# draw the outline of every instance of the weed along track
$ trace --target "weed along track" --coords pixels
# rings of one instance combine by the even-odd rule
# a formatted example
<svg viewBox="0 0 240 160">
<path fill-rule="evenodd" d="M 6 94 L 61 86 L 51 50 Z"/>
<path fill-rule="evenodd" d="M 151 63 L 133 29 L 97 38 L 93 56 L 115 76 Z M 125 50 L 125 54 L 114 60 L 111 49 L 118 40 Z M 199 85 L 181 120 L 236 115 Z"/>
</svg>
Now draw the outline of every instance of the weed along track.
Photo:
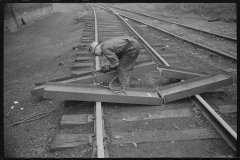
<svg viewBox="0 0 240 160">
<path fill-rule="evenodd" d="M 45 98 L 66 100 L 65 105 L 78 105 L 84 109 L 75 113 L 63 115 L 59 127 L 59 132 L 49 144 L 51 152 L 63 152 L 67 149 L 79 148 L 84 150 L 93 157 L 101 158 L 106 157 L 208 157 L 228 156 L 234 157 L 236 153 L 236 143 L 237 139 L 236 128 L 236 119 L 230 118 L 236 114 L 234 111 L 236 100 L 231 97 L 236 97 L 236 61 L 226 56 L 216 56 L 214 52 L 178 39 L 168 34 L 145 25 L 118 13 L 106 6 L 94 4 L 83 4 L 88 14 L 76 19 L 76 23 L 85 22 L 85 29 L 79 45 L 73 48 L 76 52 L 71 69 L 72 76 L 53 80 L 49 82 L 36 84 L 35 88 L 31 92 L 33 96 L 41 96 Z M 92 56 L 88 51 L 89 44 L 94 41 L 103 42 L 111 38 L 125 35 L 133 37 L 141 44 L 141 49 L 132 73 L 130 87 L 124 89 L 124 93 L 117 94 L 108 89 L 95 85 L 103 82 L 110 81 L 117 75 L 115 70 L 108 73 L 96 73 L 93 80 L 93 72 L 100 69 L 102 65 L 110 63 L 105 57 Z M 224 105 L 234 112 L 224 112 Z"/>
</svg>

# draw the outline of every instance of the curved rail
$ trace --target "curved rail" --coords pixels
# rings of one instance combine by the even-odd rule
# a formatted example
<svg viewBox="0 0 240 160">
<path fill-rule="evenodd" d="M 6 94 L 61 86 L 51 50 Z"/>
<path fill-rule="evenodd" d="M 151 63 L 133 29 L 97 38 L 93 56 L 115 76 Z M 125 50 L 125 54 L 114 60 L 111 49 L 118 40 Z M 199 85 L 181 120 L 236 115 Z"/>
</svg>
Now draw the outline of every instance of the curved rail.
<svg viewBox="0 0 240 160">
<path fill-rule="evenodd" d="M 196 28 L 192 27 L 182 24 L 167 20 L 157 17 L 149 15 L 134 11 L 132 11 L 118 7 L 115 6 L 105 5 L 113 8 L 115 8 L 126 11 L 137 14 L 141 15 L 155 19 L 156 19 L 170 23 L 181 26 L 194 30 L 195 30 L 205 33 L 210 34 L 214 36 L 216 36 L 230 40 L 234 41 L 238 41 L 236 40 L 238 39 L 230 37 L 223 35 L 219 34 L 206 31 Z"/>
<path fill-rule="evenodd" d="M 204 110 L 203 114 L 209 121 L 218 132 L 223 138 L 231 147 L 236 153 L 237 149 L 236 145 L 237 139 L 237 135 L 235 131 L 219 116 L 205 100 L 199 95 L 194 95 L 192 99 L 191 97 L 191 100 L 195 100 L 195 102 L 201 104 L 196 106 L 202 111 Z M 148 49 L 152 51 L 152 53 L 156 54 L 156 55 L 160 61 L 167 66 L 170 66 L 162 57 L 155 53 L 158 53 L 133 29 L 120 15 L 122 14 L 117 13 L 108 7 L 107 6 L 108 10 L 109 10 L 119 17 L 135 34 L 148 48 Z M 99 7 L 105 9 L 105 8 L 98 6 Z"/>
<path fill-rule="evenodd" d="M 96 115 L 95 124 L 95 130 L 96 134 L 95 136 L 96 140 L 97 152 L 97 158 L 104 158 L 104 153 L 103 136 L 103 124 L 102 113 L 102 109 L 101 102 L 96 102 L 95 111 L 95 117 Z M 94 14 L 95 26 L 95 31 L 94 29 L 95 34 L 95 38 L 94 38 L 97 43 L 98 41 L 98 33 L 97 20 L 96 13 L 93 7 L 90 5 L 93 10 Z M 100 69 L 99 56 L 96 56 L 95 58 L 96 66 L 96 70 L 98 70 Z"/>
</svg>

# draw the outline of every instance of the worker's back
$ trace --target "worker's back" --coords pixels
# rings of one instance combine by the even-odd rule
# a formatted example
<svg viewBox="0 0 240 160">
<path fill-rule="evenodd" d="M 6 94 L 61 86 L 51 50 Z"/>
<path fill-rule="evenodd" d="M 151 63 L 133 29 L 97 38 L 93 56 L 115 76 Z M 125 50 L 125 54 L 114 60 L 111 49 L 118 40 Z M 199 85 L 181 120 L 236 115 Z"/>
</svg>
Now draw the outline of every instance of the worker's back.
<svg viewBox="0 0 240 160">
<path fill-rule="evenodd" d="M 133 37 L 127 36 L 122 36 L 120 37 L 115 37 L 108 40 L 102 43 L 104 44 L 102 46 L 103 54 L 107 54 L 109 49 L 110 51 L 111 49 L 111 52 L 115 53 L 119 58 L 123 55 L 119 55 L 120 51 L 121 53 L 124 47 L 128 42 L 132 42 L 137 43 L 137 39 L 136 41 Z"/>
</svg>

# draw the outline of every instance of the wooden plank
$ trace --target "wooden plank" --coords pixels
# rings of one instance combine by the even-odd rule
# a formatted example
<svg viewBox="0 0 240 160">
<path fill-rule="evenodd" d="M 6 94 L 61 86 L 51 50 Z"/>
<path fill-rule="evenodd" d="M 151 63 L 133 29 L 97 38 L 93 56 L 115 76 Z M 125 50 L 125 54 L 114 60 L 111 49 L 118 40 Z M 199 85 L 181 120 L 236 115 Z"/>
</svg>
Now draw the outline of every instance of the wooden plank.
<svg viewBox="0 0 240 160">
<path fill-rule="evenodd" d="M 159 119 L 166 118 L 183 117 L 188 117 L 192 115 L 192 112 L 188 109 L 181 109 L 179 110 L 172 110 L 160 111 L 156 113 L 150 113 L 152 114 L 147 113 L 146 115 L 146 113 L 143 115 L 128 115 L 128 113 L 124 113 L 121 115 L 123 115 L 121 119 L 119 119 L 115 120 L 120 122 L 129 121 L 139 121 L 144 120 Z M 152 115 L 150 116 L 147 115 Z"/>
<path fill-rule="evenodd" d="M 161 54 L 161 56 L 166 57 L 176 57 L 176 54 Z"/>
<path fill-rule="evenodd" d="M 85 27 L 85 29 L 89 30 L 87 29 L 91 30 L 89 29 L 94 29 L 94 27 Z"/>
<path fill-rule="evenodd" d="M 218 111 L 222 113 L 233 113 L 237 112 L 237 106 L 232 104 L 227 105 L 217 106 L 218 107 Z"/>
<path fill-rule="evenodd" d="M 110 24 L 105 23 L 107 24 L 101 24 L 99 25 L 98 23 L 98 28 L 106 28 L 104 27 L 109 28 L 118 28 L 123 29 L 124 27 L 124 25 L 122 24 L 117 24 L 113 23 L 109 25 Z"/>
<path fill-rule="evenodd" d="M 81 40 L 81 42 L 85 43 L 89 43 L 89 45 L 92 41 L 93 43 L 93 40 L 83 40 L 85 39 Z"/>
<path fill-rule="evenodd" d="M 81 61 L 94 60 L 94 58 L 92 57 L 85 57 L 79 56 L 81 57 L 76 57 L 75 61 Z"/>
<path fill-rule="evenodd" d="M 171 59 L 166 61 L 168 61 L 168 63 L 172 64 L 176 63 L 180 63 L 178 59 Z"/>
<path fill-rule="evenodd" d="M 108 20 L 103 22 L 105 23 L 109 24 L 107 23 L 111 24 L 115 23 L 119 23 L 121 21 L 115 21 L 115 19 L 113 18 L 108 18 Z M 102 18 L 106 19 L 105 15 L 104 17 L 102 17 Z M 100 16 L 98 16 L 100 17 L 102 16 Z"/>
<path fill-rule="evenodd" d="M 88 18 L 84 16 L 84 17 L 79 18 L 75 18 L 75 20 L 79 20 L 90 21 L 90 22 L 93 21 L 94 23 L 94 18 Z"/>
<path fill-rule="evenodd" d="M 79 52 L 75 54 L 78 56 L 85 57 L 94 58 L 93 55 L 90 54 L 90 52 L 85 53 Z"/>
<path fill-rule="evenodd" d="M 87 23 L 86 26 L 89 27 L 94 27 L 94 24 L 90 23 Z"/>
<path fill-rule="evenodd" d="M 89 45 L 90 44 L 81 44 L 79 45 L 78 45 L 74 47 L 72 47 L 72 50 L 87 50 L 87 49 Z M 81 51 L 81 52 L 85 52 L 90 53 L 86 51 Z"/>
<path fill-rule="evenodd" d="M 89 144 L 90 144 L 92 140 L 91 138 L 91 134 L 57 134 L 54 140 L 51 144 L 50 149 L 49 151 L 52 152 L 61 150 L 71 148 L 78 147 L 82 145 Z"/>
<path fill-rule="evenodd" d="M 115 139 L 117 138 L 111 138 L 112 144 L 118 144 L 136 142 L 134 143 L 152 142 L 171 141 L 184 141 L 188 140 L 207 139 L 218 139 L 222 137 L 215 131 L 215 130 L 207 128 L 204 128 L 200 129 L 181 130 L 175 131 L 148 131 L 136 132 L 132 133 L 132 132 L 127 133 L 117 132 L 113 132 L 112 135 L 118 135 L 122 138 Z"/>
<path fill-rule="evenodd" d="M 136 62 L 139 62 L 143 60 L 153 60 L 155 58 L 151 57 L 148 57 L 144 58 L 137 58 Z"/>
<path fill-rule="evenodd" d="M 126 31 L 124 32 L 117 32 L 117 31 L 113 33 L 106 32 L 102 32 L 98 34 L 99 36 L 108 35 L 113 35 L 120 36 L 129 35 L 130 33 Z"/>
<path fill-rule="evenodd" d="M 75 75 L 81 75 L 82 74 L 91 72 L 92 74 L 93 70 L 89 71 L 80 71 L 74 70 L 70 72 L 72 73 L 70 74 Z"/>
<path fill-rule="evenodd" d="M 114 32 L 126 32 L 126 30 L 122 28 L 99 28 L 99 32 L 105 32 L 103 31 Z"/>
<path fill-rule="evenodd" d="M 82 37 L 81 40 L 89 40 L 94 41 L 94 37 L 92 36 L 85 36 L 87 37 Z"/>
<path fill-rule="evenodd" d="M 124 26 L 120 25 L 121 26 L 110 26 L 104 25 L 106 26 L 101 25 L 97 27 L 101 30 L 102 29 L 124 29 Z"/>
<path fill-rule="evenodd" d="M 59 127 L 60 129 L 67 128 L 71 128 L 76 127 L 80 125 L 88 123 L 93 121 L 93 117 L 94 119 L 93 115 L 85 114 L 75 114 L 77 115 L 72 114 L 70 115 L 63 115 L 63 116 L 60 123 Z"/>
<path fill-rule="evenodd" d="M 99 36 L 99 38 L 103 40 L 107 40 L 115 37 L 113 36 L 115 35 L 106 35 L 102 36 Z M 127 35 L 125 36 L 129 36 L 131 35 Z"/>
<path fill-rule="evenodd" d="M 124 93 L 120 92 L 118 95 L 109 89 L 103 87 L 87 84 L 62 83 L 52 82 L 50 82 L 45 85 L 43 94 L 43 98 L 55 99 L 74 100 L 84 101 L 99 102 L 106 102 L 123 103 L 138 104 L 157 105 L 161 105 L 162 103 L 162 98 L 159 97 L 156 91 L 157 90 L 145 89 L 129 88 L 125 88 Z"/>
<path fill-rule="evenodd" d="M 153 58 L 149 55 L 145 54 L 141 54 L 137 56 L 139 57 L 137 58 L 142 58 L 143 59 L 149 57 Z"/>
<path fill-rule="evenodd" d="M 92 67 L 95 65 L 92 63 L 74 63 L 72 67 L 71 68 L 73 69 L 87 67 Z"/>
<path fill-rule="evenodd" d="M 221 74 L 219 75 L 211 75 L 203 76 L 184 81 L 185 82 L 179 82 L 174 84 L 159 88 L 159 93 L 164 100 L 165 103 L 183 98 L 190 97 L 190 96 L 202 93 L 230 85 L 233 83 L 233 79 L 228 76 L 226 76 Z"/>
<path fill-rule="evenodd" d="M 135 113 L 129 112 L 131 113 L 126 112 L 122 113 L 120 118 L 118 119 L 113 119 L 113 121 L 121 122 L 128 121 L 138 121 L 145 120 L 158 119 L 167 118 L 184 117 L 188 117 L 192 116 L 192 112 L 193 113 L 189 108 L 182 108 L 184 109 L 170 110 L 160 111 L 156 111 L 153 113 L 146 112 L 148 113 L 142 113 L 140 116 L 139 113 Z M 150 114 L 152 116 L 146 116 Z"/>
<path fill-rule="evenodd" d="M 84 33 L 86 31 L 94 31 L 94 28 L 92 27 L 85 27 L 84 29 Z"/>
<path fill-rule="evenodd" d="M 205 59 L 209 58 L 209 55 L 195 55 L 196 57 Z"/>
<path fill-rule="evenodd" d="M 151 46 L 156 47 L 165 47 L 165 45 L 163 44 L 154 44 Z"/>
<path fill-rule="evenodd" d="M 110 26 L 111 24 L 111 26 L 115 25 L 113 26 L 122 26 L 124 25 L 120 22 L 112 23 L 101 23 L 103 22 L 99 23 L 96 25 L 101 26 L 107 26 L 105 25 Z"/>
<path fill-rule="evenodd" d="M 131 33 L 126 30 L 123 30 L 119 31 L 121 30 L 113 32 L 109 32 L 106 30 L 101 30 L 103 31 L 99 32 L 99 34 L 115 34 L 113 33 L 120 34 L 127 34 Z"/>
<path fill-rule="evenodd" d="M 94 36 L 94 35 L 93 31 L 92 33 L 90 32 L 88 33 L 84 33 L 81 35 L 86 36 Z"/>
</svg>

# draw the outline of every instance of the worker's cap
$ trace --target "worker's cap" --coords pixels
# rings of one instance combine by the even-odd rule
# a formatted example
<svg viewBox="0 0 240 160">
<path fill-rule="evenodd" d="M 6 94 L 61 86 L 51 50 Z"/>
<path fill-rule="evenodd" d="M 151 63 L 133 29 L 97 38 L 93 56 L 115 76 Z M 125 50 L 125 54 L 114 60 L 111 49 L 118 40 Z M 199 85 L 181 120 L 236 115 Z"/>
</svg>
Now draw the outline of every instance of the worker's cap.
<svg viewBox="0 0 240 160">
<path fill-rule="evenodd" d="M 89 49 L 89 51 L 92 55 L 93 54 L 95 49 L 98 44 L 98 43 L 94 41 L 94 42 L 91 43 Z"/>
</svg>

